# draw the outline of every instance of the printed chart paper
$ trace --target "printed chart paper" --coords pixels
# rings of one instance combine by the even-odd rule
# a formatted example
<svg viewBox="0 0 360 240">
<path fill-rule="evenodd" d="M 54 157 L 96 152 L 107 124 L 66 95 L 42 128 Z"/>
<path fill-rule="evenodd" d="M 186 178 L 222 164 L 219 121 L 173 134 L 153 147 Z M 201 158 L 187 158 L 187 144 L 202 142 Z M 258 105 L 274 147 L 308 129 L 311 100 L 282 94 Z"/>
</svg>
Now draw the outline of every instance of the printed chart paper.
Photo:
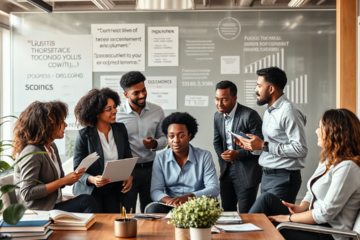
<svg viewBox="0 0 360 240">
<path fill-rule="evenodd" d="M 176 76 L 162 76 L 158 77 L 152 76 L 147 78 L 145 84 L 147 91 L 147 101 L 161 106 L 165 110 L 177 110 L 177 80 Z"/>
<path fill-rule="evenodd" d="M 179 62 L 179 27 L 148 27 L 148 66 L 178 66 Z"/>
<path fill-rule="evenodd" d="M 93 72 L 114 72 L 141 71 L 145 71 L 145 24 L 91 24 L 91 31 L 93 39 Z"/>
</svg>

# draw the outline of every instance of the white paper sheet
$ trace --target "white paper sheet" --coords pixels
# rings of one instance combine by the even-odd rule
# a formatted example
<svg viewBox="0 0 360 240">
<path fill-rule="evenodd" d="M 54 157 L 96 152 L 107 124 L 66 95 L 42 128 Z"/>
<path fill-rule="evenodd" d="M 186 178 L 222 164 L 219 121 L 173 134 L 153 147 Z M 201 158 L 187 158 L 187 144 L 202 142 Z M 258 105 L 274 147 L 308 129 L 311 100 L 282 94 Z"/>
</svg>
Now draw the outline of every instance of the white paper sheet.
<svg viewBox="0 0 360 240">
<path fill-rule="evenodd" d="M 245 223 L 247 224 L 228 225 L 214 225 L 219 229 L 228 232 L 244 232 L 257 231 L 261 231 L 264 230 L 258 227 L 253 224 L 249 223 Z"/>
<path fill-rule="evenodd" d="M 138 159 L 137 156 L 136 158 L 120 159 L 121 160 L 108 161 L 106 164 L 105 169 L 102 175 L 102 179 L 106 179 L 107 178 L 111 180 L 111 182 L 115 182 L 127 180 L 130 176 L 133 170 Z"/>
<path fill-rule="evenodd" d="M 82 168 L 85 168 L 85 172 L 99 157 L 98 155 L 97 157 L 97 153 L 93 153 L 87 156 L 87 157 L 83 159 L 79 165 L 76 170 L 77 171 Z"/>
</svg>

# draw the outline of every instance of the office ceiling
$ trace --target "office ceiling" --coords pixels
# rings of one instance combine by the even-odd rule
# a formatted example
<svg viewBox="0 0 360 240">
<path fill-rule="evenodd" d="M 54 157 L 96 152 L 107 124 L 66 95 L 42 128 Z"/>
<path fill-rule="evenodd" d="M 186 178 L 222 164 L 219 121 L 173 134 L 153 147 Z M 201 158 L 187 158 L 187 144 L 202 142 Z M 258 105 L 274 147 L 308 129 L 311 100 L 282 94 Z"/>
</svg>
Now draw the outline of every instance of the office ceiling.
<svg viewBox="0 0 360 240">
<path fill-rule="evenodd" d="M 193 1 L 195 5 L 195 9 L 187 10 L 190 11 L 217 10 L 257 10 L 278 9 L 282 10 L 295 9 L 288 6 L 289 2 L 302 2 L 306 3 L 300 8 L 305 9 L 336 9 L 336 0 L 188 0 L 191 2 Z M 53 7 L 53 12 L 74 11 L 132 11 L 136 10 L 137 3 L 142 0 L 105 0 L 105 2 L 113 2 L 111 9 L 101 8 L 95 3 L 102 0 L 43 0 Z M 8 13 L 11 12 L 40 12 L 41 10 L 28 3 L 28 0 L 0 0 L 3 4 L 0 4 L 0 10 Z M 145 0 L 147 5 L 150 1 L 157 2 L 161 2 L 161 0 Z M 172 0 L 175 1 L 181 1 L 179 0 Z M 170 2 L 171 0 L 165 0 Z"/>
</svg>

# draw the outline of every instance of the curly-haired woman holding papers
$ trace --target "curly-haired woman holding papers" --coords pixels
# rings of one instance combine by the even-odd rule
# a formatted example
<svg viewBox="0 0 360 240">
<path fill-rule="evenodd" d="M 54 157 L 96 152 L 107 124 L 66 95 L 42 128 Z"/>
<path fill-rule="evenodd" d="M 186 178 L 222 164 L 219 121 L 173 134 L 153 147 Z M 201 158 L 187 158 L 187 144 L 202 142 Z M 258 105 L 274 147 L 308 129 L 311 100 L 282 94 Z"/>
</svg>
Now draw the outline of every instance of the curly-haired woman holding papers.
<svg viewBox="0 0 360 240">
<path fill-rule="evenodd" d="M 116 118 L 117 108 L 120 103 L 120 98 L 118 94 L 109 88 L 93 89 L 79 101 L 75 108 L 75 115 L 78 121 L 84 128 L 79 131 L 74 146 L 74 170 L 78 167 L 83 159 L 92 153 L 97 152 L 99 159 L 92 164 L 86 171 L 82 178 L 75 184 L 73 190 L 74 194 L 78 194 L 85 193 L 93 196 L 96 200 L 102 213 L 120 213 L 120 202 L 126 207 L 126 203 L 122 202 L 122 193 L 126 193 L 131 189 L 133 176 L 131 176 L 127 181 L 111 183 L 111 179 L 102 179 L 101 176 L 108 161 L 117 160 L 127 158 L 132 158 L 128 137 L 128 133 L 124 124 L 115 122 Z"/>
<path fill-rule="evenodd" d="M 333 109 L 325 112 L 320 121 L 316 132 L 318 139 L 317 143 L 322 149 L 320 162 L 315 172 L 308 182 L 307 186 L 308 190 L 304 199 L 299 205 L 290 204 L 269 193 L 262 194 L 257 200 L 251 209 L 249 213 L 265 213 L 271 221 L 278 222 L 295 222 L 309 224 L 319 224 L 334 228 L 348 230 L 352 229 L 354 223 L 360 208 L 360 146 L 359 142 L 360 136 L 360 122 L 356 115 L 348 110 L 344 109 Z M 280 233 L 287 239 L 295 240 L 300 239 L 315 240 L 336 239 L 345 239 L 335 235 L 329 235 L 318 233 L 293 230 L 281 230 Z"/>
<path fill-rule="evenodd" d="M 98 207 L 94 198 L 88 195 L 81 195 L 66 201 L 62 200 L 61 188 L 65 187 L 65 185 L 71 185 L 78 181 L 85 173 L 85 169 L 81 169 L 77 172 L 73 172 L 65 176 L 62 167 L 57 147 L 53 140 L 64 138 L 64 131 L 67 126 L 65 121 L 68 111 L 66 103 L 58 101 L 50 102 L 34 102 L 21 113 L 15 124 L 13 132 L 14 136 L 13 145 L 13 156 L 18 160 L 23 157 L 25 157 L 15 165 L 15 172 L 14 183 L 20 182 L 20 189 L 16 189 L 17 200 L 28 209 L 37 210 L 48 210 L 57 209 L 72 212 L 82 212 L 89 213 L 98 212 Z M 33 152 L 49 152 L 42 154 L 30 154 Z"/>
</svg>

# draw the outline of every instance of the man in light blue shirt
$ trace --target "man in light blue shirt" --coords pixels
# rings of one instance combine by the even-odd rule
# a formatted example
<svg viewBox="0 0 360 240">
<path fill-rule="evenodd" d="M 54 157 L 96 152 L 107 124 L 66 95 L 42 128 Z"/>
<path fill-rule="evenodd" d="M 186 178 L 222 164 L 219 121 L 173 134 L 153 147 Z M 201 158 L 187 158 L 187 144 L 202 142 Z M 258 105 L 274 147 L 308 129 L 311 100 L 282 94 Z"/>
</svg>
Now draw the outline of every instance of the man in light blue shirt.
<svg viewBox="0 0 360 240">
<path fill-rule="evenodd" d="M 283 90 L 287 82 L 287 78 L 285 72 L 276 67 L 262 69 L 257 71 L 258 79 L 255 91 L 258 96 L 257 105 L 269 104 L 264 116 L 262 130 L 263 131 L 264 141 L 254 135 L 248 134 L 252 139 L 240 138 L 241 143 L 245 149 L 252 151 L 256 154 L 261 155 L 258 163 L 262 166 L 263 174 L 261 183 L 261 193 L 268 192 L 287 202 L 294 203 L 302 182 L 300 170 L 305 167 L 305 160 L 308 151 L 305 133 L 306 117 L 297 106 L 288 100 L 284 94 Z"/>
<path fill-rule="evenodd" d="M 121 122 L 125 124 L 127 131 L 133 157 L 139 158 L 133 172 L 133 181 L 131 190 L 124 195 L 127 208 L 128 213 L 132 207 L 135 212 L 138 193 L 140 197 L 140 206 L 141 212 L 144 212 L 145 207 L 152 202 L 150 195 L 150 186 L 153 161 L 156 155 L 156 151 L 165 148 L 167 144 L 166 136 L 163 133 L 161 128 L 163 119 L 165 117 L 163 109 L 158 105 L 146 102 L 147 92 L 144 83 L 146 79 L 142 73 L 138 72 L 127 72 L 121 79 L 120 84 L 124 91 L 124 94 L 128 101 L 122 103 L 117 114 L 117 122 Z"/>
<path fill-rule="evenodd" d="M 192 146 L 189 142 L 193 139 L 198 129 L 196 119 L 187 113 L 175 112 L 164 119 L 162 127 L 163 132 L 167 135 L 170 148 L 158 155 L 154 161 L 151 184 L 151 198 L 158 203 L 154 203 L 148 207 L 146 213 L 168 213 L 174 207 L 186 202 L 190 198 L 205 196 L 217 197 L 219 194 L 219 189 L 215 167 L 211 155 L 209 151 L 200 149 Z"/>
</svg>

